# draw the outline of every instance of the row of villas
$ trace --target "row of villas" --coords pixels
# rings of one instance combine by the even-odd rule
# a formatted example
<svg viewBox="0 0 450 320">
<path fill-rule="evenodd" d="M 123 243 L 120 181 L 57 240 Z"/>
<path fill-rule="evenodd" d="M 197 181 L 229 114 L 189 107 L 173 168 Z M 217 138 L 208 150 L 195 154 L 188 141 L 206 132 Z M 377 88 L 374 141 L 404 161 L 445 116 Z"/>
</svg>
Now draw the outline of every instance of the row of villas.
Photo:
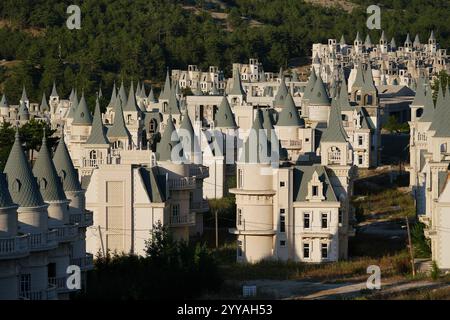
<svg viewBox="0 0 450 320">
<path fill-rule="evenodd" d="M 449 172 L 450 156 L 449 158 L 450 138 L 449 122 L 450 118 L 450 87 L 444 89 L 440 85 L 435 104 L 433 100 L 433 91 L 427 79 L 421 78 L 415 99 L 411 105 L 410 140 L 410 164 L 408 168 L 410 175 L 410 186 L 416 201 L 416 208 L 419 220 L 426 225 L 425 236 L 430 240 L 432 253 L 432 260 L 436 262 L 439 268 L 443 270 L 450 270 L 450 251 L 448 247 L 450 239 L 450 195 Z"/>
<path fill-rule="evenodd" d="M 81 187 L 77 174 L 64 141 L 60 141 L 53 158 L 45 137 L 33 168 L 30 165 L 17 132 L 16 137 L 4 170 L 0 175 L 0 299 L 46 300 L 61 299 L 68 299 L 70 294 L 84 288 L 86 272 L 93 268 L 93 255 L 86 253 L 85 242 L 86 229 L 93 224 L 92 212 L 85 209 L 85 192 Z M 73 280 L 68 278 L 73 275 Z"/>
</svg>

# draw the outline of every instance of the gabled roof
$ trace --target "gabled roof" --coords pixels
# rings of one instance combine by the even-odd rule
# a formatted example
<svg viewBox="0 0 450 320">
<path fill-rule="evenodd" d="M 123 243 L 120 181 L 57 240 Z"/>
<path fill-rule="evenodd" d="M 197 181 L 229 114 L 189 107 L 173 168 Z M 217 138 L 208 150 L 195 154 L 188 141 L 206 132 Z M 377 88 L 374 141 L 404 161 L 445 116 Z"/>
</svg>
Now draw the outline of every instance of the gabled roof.
<svg viewBox="0 0 450 320">
<path fill-rule="evenodd" d="M 130 138 L 131 136 L 127 128 L 125 123 L 123 111 L 121 103 L 118 103 L 115 114 L 114 121 L 112 127 L 108 129 L 107 135 L 108 139 L 115 138 Z"/>
<path fill-rule="evenodd" d="M 166 201 L 164 192 L 165 186 L 161 186 L 157 178 L 156 168 L 148 168 L 140 167 L 138 170 L 139 173 L 145 186 L 146 191 L 149 198 L 152 203 L 161 203 Z"/>
<path fill-rule="evenodd" d="M 52 160 L 50 152 L 47 145 L 47 141 L 44 131 L 44 136 L 42 141 L 42 145 L 33 168 L 33 174 L 37 179 L 43 199 L 46 201 L 63 201 L 67 200 L 60 177 L 58 175 L 56 169 Z"/>
<path fill-rule="evenodd" d="M 33 175 L 30 165 L 25 154 L 20 140 L 18 131 L 16 131 L 15 139 L 3 172 L 6 174 L 10 193 L 13 201 L 21 207 L 36 207 L 44 205 L 44 201 L 40 192 L 36 179 Z"/>
<path fill-rule="evenodd" d="M 131 86 L 129 90 L 128 99 L 128 100 L 124 108 L 123 107 L 123 111 L 132 112 L 138 112 L 140 111 L 137 105 L 133 82 L 131 82 Z"/>
<path fill-rule="evenodd" d="M 315 82 L 314 87 L 309 98 L 309 104 L 312 105 L 328 106 L 330 105 L 330 101 L 320 74 L 319 74 L 317 79 Z"/>
<path fill-rule="evenodd" d="M 278 120 L 276 125 L 279 126 L 305 127 L 305 123 L 304 121 L 300 116 L 297 108 L 290 93 L 287 93 L 287 94 L 284 100 L 284 107 L 279 114 Z"/>
<path fill-rule="evenodd" d="M 314 88 L 315 83 L 317 79 L 317 77 L 314 68 L 311 71 L 311 72 L 307 85 L 306 85 L 303 97 L 303 99 L 309 99 L 311 95 L 311 93 Z"/>
<path fill-rule="evenodd" d="M 224 96 L 219 107 L 215 117 L 215 127 L 222 128 L 237 128 L 237 125 L 235 121 L 234 115 L 229 104 L 228 99 Z"/>
<path fill-rule="evenodd" d="M 56 87 L 55 81 L 54 83 L 53 81 L 53 86 L 52 91 L 50 96 L 53 97 L 59 97 Z"/>
<path fill-rule="evenodd" d="M 48 111 L 49 109 L 49 108 L 46 97 L 45 93 L 44 91 L 43 96 L 41 101 L 40 108 L 41 112 Z"/>
<path fill-rule="evenodd" d="M 332 104 L 330 108 L 330 113 L 328 121 L 327 128 L 323 134 L 321 138 L 321 142 L 347 142 L 348 137 L 343 126 L 340 108 L 336 98 L 334 98 Z"/>
<path fill-rule="evenodd" d="M 9 106 L 6 95 L 4 93 L 0 102 L 0 108 L 8 108 L 9 110 Z"/>
<path fill-rule="evenodd" d="M 172 117 L 170 114 L 165 129 L 163 133 L 160 141 L 157 145 L 156 150 L 156 156 L 158 161 L 172 161 L 172 150 L 181 142 L 175 128 Z M 180 150 L 179 158 L 183 158 L 185 154 L 182 154 L 182 147 L 178 147 Z"/>
<path fill-rule="evenodd" d="M 85 97 L 83 92 L 80 102 L 77 107 L 74 113 L 74 117 L 73 120 L 72 125 L 92 125 L 92 116 L 88 108 Z"/>
<path fill-rule="evenodd" d="M 428 86 L 426 87 L 425 88 L 424 109 L 424 110 L 421 117 L 420 116 L 419 122 L 432 122 L 435 109 L 435 108 L 432 96 L 432 92 L 431 88 Z"/>
<path fill-rule="evenodd" d="M 245 92 L 242 86 L 240 74 L 238 69 L 236 68 L 233 73 L 232 84 L 231 90 L 229 92 L 230 95 L 245 95 Z"/>
<path fill-rule="evenodd" d="M 97 97 L 94 116 L 92 124 L 92 127 L 90 135 L 86 142 L 86 144 L 92 144 L 109 145 L 109 141 L 106 135 L 106 130 L 103 124 L 102 119 L 102 115 L 98 98 Z"/>
<path fill-rule="evenodd" d="M 17 205 L 13 202 L 12 198 L 8 189 L 8 185 L 5 174 L 1 173 L 0 174 L 0 208 L 4 208 L 17 207 Z"/>
<path fill-rule="evenodd" d="M 53 160 L 56 170 L 61 179 L 64 191 L 80 191 L 82 190 L 77 171 L 74 167 L 72 160 L 64 140 L 63 135 L 60 140 L 54 155 Z"/>
<path fill-rule="evenodd" d="M 294 167 L 293 174 L 293 178 L 294 184 L 293 193 L 294 201 L 298 202 L 303 201 L 307 201 L 308 191 L 308 182 L 310 182 L 315 172 L 317 172 L 319 179 L 322 183 L 323 187 L 323 195 L 326 201 L 336 202 L 337 198 L 324 166 L 315 164 L 311 166 L 298 166 Z"/>
<path fill-rule="evenodd" d="M 163 89 L 160 94 L 159 99 L 160 100 L 169 100 L 169 99 L 171 92 L 171 84 L 170 80 L 169 69 L 167 69 L 166 76 L 165 84 Z"/>
</svg>

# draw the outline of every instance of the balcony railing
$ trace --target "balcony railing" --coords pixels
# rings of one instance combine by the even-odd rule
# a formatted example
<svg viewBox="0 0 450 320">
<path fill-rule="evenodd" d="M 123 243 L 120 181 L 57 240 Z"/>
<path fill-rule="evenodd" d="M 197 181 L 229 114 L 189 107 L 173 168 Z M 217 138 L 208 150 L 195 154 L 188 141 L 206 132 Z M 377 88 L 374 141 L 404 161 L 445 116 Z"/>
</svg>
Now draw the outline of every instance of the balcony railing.
<svg viewBox="0 0 450 320">
<path fill-rule="evenodd" d="M 92 254 L 88 253 L 86 253 L 85 257 L 77 258 L 73 258 L 70 260 L 70 264 L 79 266 L 83 271 L 90 270 L 94 268 L 94 259 Z"/>
<path fill-rule="evenodd" d="M 209 176 L 209 168 L 205 166 L 203 167 L 204 166 L 197 167 L 191 167 L 189 171 L 191 176 L 202 176 L 206 177 Z"/>
<path fill-rule="evenodd" d="M 174 216 L 171 216 L 170 219 L 170 224 L 173 225 L 180 225 L 195 224 L 195 214 L 191 214 L 193 213 L 190 214 Z"/>
<path fill-rule="evenodd" d="M 71 224 L 78 224 L 78 227 L 83 227 L 92 226 L 93 224 L 93 212 L 89 211 L 86 210 L 84 216 L 84 222 L 82 221 L 83 215 L 80 213 L 72 213 L 69 218 L 70 225 Z"/>
<path fill-rule="evenodd" d="M 50 248 L 57 247 L 58 245 L 57 234 L 56 230 L 52 230 L 50 231 L 41 233 L 33 234 L 29 234 L 29 246 L 30 250 L 35 251 L 43 250 L 47 250 Z"/>
<path fill-rule="evenodd" d="M 22 291 L 20 294 L 20 300 L 56 300 L 57 298 L 57 287 L 54 285 L 49 284 L 49 286 L 46 290 L 34 291 Z"/>
<path fill-rule="evenodd" d="M 0 259 L 4 257 L 13 256 L 24 254 L 26 254 L 29 250 L 29 235 L 25 235 L 21 236 L 17 236 L 9 238 L 4 239 L 0 239 Z"/>
<path fill-rule="evenodd" d="M 169 188 L 173 190 L 177 190 L 192 189 L 196 187 L 196 179 L 193 177 L 182 177 L 184 178 L 174 179 L 169 179 Z"/>
<path fill-rule="evenodd" d="M 52 228 L 56 233 L 56 240 L 60 242 L 71 241 L 78 235 L 78 230 L 79 226 L 77 225 L 65 225 L 61 226 Z"/>
<path fill-rule="evenodd" d="M 302 141 L 298 140 L 281 140 L 281 144 L 283 147 L 292 148 L 301 149 L 302 147 Z"/>
<path fill-rule="evenodd" d="M 62 276 L 64 277 L 49 277 L 48 279 L 49 283 L 49 287 L 56 287 L 56 291 L 59 293 L 62 293 L 76 291 L 76 289 L 69 289 L 67 286 L 67 276 Z"/>
</svg>

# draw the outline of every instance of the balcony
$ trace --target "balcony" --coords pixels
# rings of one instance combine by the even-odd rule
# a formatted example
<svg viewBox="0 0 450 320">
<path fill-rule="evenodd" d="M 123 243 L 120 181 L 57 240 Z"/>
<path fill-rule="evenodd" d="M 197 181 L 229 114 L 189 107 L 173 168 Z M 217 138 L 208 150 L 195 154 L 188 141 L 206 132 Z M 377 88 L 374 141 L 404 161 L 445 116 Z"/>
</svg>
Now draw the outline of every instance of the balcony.
<svg viewBox="0 0 450 320">
<path fill-rule="evenodd" d="M 189 214 L 184 215 L 172 216 L 170 218 L 170 225 L 173 226 L 177 226 L 194 225 L 195 223 L 195 214 L 191 213 Z"/>
<path fill-rule="evenodd" d="M 63 276 L 65 277 L 49 277 L 48 279 L 49 283 L 49 287 L 55 287 L 57 293 L 65 293 L 77 291 L 76 289 L 69 289 L 67 286 L 67 276 Z"/>
<path fill-rule="evenodd" d="M 281 144 L 284 148 L 291 149 L 302 149 L 302 141 L 298 140 L 281 140 Z"/>
<path fill-rule="evenodd" d="M 80 213 L 74 213 L 70 214 L 69 221 L 72 225 L 78 224 L 78 227 L 85 227 L 92 226 L 93 224 L 93 212 L 86 210 L 84 216 L 84 222 L 82 221 L 83 215 Z"/>
<path fill-rule="evenodd" d="M 207 200 L 202 200 L 200 201 L 195 201 L 190 203 L 190 209 L 196 212 L 205 212 L 209 210 L 209 205 Z"/>
<path fill-rule="evenodd" d="M 27 255 L 29 252 L 29 235 L 25 235 L 21 236 L 17 236 L 9 238 L 4 239 L 0 239 L 0 260 L 5 259 Z"/>
<path fill-rule="evenodd" d="M 45 290 L 35 291 L 24 291 L 20 293 L 20 300 L 57 300 L 57 287 L 54 285 L 50 285 L 49 283 L 49 287 Z"/>
<path fill-rule="evenodd" d="M 28 242 L 30 250 L 31 251 L 43 251 L 52 249 L 58 247 L 57 234 L 56 230 L 52 230 L 46 232 L 34 234 L 29 234 Z"/>
<path fill-rule="evenodd" d="M 61 226 L 52 228 L 56 233 L 56 240 L 59 242 L 69 242 L 75 240 L 75 239 L 78 235 L 78 230 L 79 226 L 77 225 L 65 225 Z"/>
<path fill-rule="evenodd" d="M 202 177 L 207 178 L 205 177 L 209 177 L 209 168 L 205 166 L 194 166 L 196 167 L 191 167 L 189 170 L 191 176 Z"/>
<path fill-rule="evenodd" d="M 70 261 L 71 265 L 75 265 L 79 266 L 82 271 L 86 271 L 91 270 L 94 268 L 94 264 L 93 259 L 94 261 L 93 255 L 89 253 L 86 253 L 85 257 L 77 258 L 72 258 Z"/>
<path fill-rule="evenodd" d="M 184 178 L 174 179 L 170 179 L 168 180 L 169 184 L 169 188 L 172 190 L 181 190 L 194 189 L 196 186 L 196 179 L 193 177 L 182 177 Z"/>
</svg>

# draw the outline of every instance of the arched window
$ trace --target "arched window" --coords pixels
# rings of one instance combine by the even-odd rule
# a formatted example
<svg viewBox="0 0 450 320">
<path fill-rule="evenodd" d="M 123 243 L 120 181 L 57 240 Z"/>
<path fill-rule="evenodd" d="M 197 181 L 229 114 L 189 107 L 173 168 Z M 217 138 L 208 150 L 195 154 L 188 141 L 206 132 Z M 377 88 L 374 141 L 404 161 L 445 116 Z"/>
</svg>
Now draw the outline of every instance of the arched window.
<svg viewBox="0 0 450 320">
<path fill-rule="evenodd" d="M 441 152 L 446 153 L 447 151 L 447 143 L 443 143 L 442 145 L 441 143 L 440 150 Z"/>
<path fill-rule="evenodd" d="M 328 153 L 328 159 L 330 163 L 339 163 L 341 160 L 341 152 L 339 148 L 334 146 L 332 147 L 330 147 Z"/>
<path fill-rule="evenodd" d="M 91 160 L 97 160 L 97 151 L 95 150 L 91 150 L 89 154 L 90 161 Z"/>
</svg>

